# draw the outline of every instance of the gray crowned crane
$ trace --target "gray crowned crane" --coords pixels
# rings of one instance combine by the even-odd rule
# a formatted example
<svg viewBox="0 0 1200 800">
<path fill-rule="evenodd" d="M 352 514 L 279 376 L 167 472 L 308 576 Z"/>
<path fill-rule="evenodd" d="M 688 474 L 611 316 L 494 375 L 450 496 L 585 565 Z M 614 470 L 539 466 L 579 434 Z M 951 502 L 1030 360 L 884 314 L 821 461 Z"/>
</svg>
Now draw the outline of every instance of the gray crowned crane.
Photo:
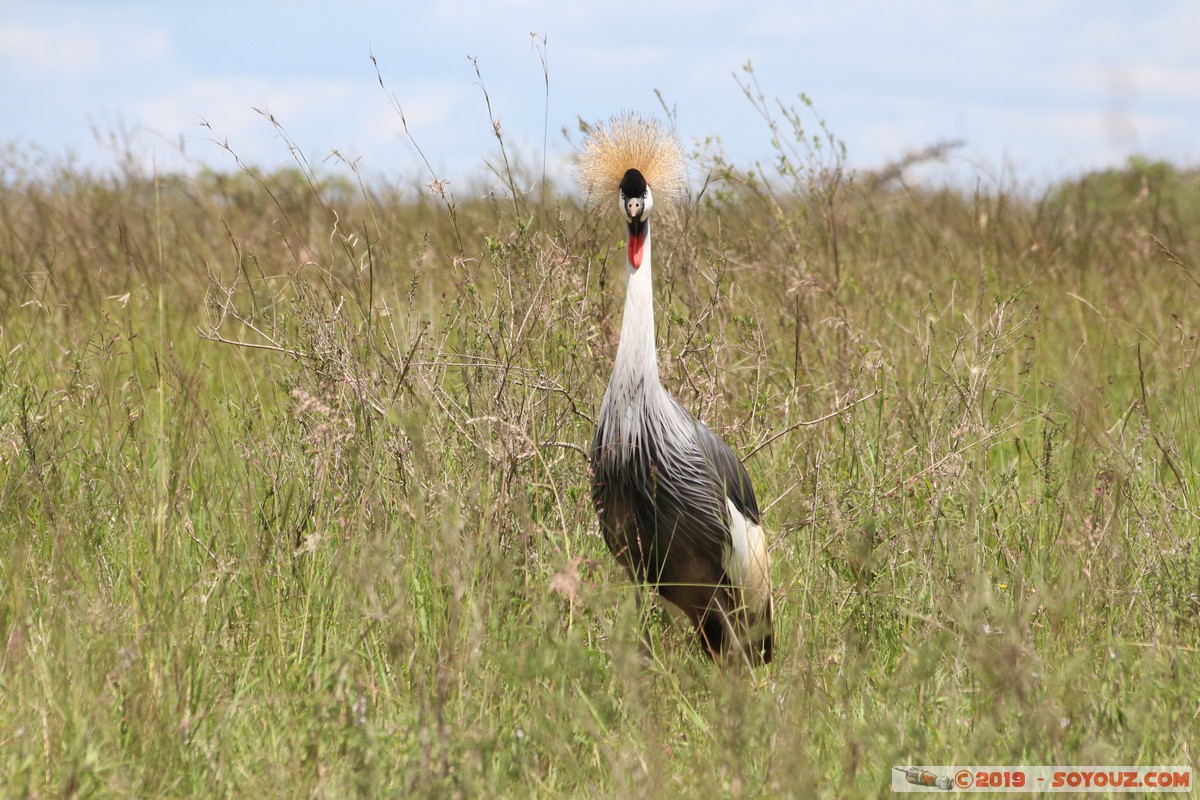
<svg viewBox="0 0 1200 800">
<path fill-rule="evenodd" d="M 703 649 L 713 657 L 740 654 L 751 663 L 769 663 L 773 654 L 773 608 L 767 544 L 754 491 L 746 470 L 728 445 L 678 403 L 661 383 L 657 364 L 653 307 L 651 218 L 656 190 L 660 197 L 681 193 L 686 181 L 681 148 L 676 138 L 655 122 L 627 114 L 591 130 L 580 155 L 578 176 L 587 193 L 616 192 L 628 235 L 626 254 L 626 295 L 619 344 L 590 453 L 591 494 L 607 546 L 636 584 L 649 585 L 690 619 Z"/>
</svg>

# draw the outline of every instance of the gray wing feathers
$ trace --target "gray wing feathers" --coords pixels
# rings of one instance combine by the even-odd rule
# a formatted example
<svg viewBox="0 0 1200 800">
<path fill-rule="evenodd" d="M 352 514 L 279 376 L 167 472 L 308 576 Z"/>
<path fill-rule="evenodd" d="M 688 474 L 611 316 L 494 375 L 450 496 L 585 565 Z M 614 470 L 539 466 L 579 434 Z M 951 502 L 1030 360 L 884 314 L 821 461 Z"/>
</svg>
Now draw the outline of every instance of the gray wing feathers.
<svg viewBox="0 0 1200 800">
<path fill-rule="evenodd" d="M 610 549 L 640 571 L 643 566 L 657 573 L 668 549 L 680 547 L 718 561 L 730 541 L 727 496 L 741 513 L 756 524 L 760 514 L 747 472 L 729 447 L 663 391 L 663 402 L 614 419 L 603 410 L 592 448 L 592 496 Z M 622 421 L 634 424 L 634 430 L 620 430 Z"/>
</svg>

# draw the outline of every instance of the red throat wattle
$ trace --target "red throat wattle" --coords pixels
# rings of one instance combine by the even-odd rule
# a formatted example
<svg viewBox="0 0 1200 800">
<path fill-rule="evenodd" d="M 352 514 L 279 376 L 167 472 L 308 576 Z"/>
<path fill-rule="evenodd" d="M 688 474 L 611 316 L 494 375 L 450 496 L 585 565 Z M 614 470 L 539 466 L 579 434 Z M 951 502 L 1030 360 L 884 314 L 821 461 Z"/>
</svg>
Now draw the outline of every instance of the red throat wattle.
<svg viewBox="0 0 1200 800">
<path fill-rule="evenodd" d="M 645 231 L 629 235 L 627 252 L 629 264 L 635 269 L 640 268 L 643 256 L 643 248 L 645 241 Z"/>
</svg>

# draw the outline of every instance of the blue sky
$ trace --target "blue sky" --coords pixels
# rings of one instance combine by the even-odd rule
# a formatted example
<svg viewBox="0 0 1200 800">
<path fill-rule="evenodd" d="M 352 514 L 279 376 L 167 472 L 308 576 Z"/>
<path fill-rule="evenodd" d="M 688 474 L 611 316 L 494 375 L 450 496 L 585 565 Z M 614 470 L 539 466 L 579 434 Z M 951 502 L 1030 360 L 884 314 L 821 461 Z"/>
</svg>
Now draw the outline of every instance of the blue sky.
<svg viewBox="0 0 1200 800">
<path fill-rule="evenodd" d="M 291 163 L 285 142 L 255 108 L 271 111 L 311 162 L 337 169 L 327 158 L 334 149 L 357 161 L 365 173 L 413 183 L 428 178 L 369 61 L 372 53 L 417 142 L 442 176 L 463 185 L 497 155 L 495 139 L 470 57 L 475 56 L 508 145 L 540 164 L 546 103 L 542 66 L 530 34 L 545 35 L 550 84 L 548 162 L 562 175 L 572 150 L 559 131 L 624 110 L 660 112 L 656 89 L 677 109 L 678 131 L 686 145 L 716 135 L 737 164 L 770 157 L 770 135 L 732 77 L 749 60 L 766 95 L 793 105 L 803 91 L 847 147 L 852 167 L 871 168 L 942 139 L 965 139 L 948 173 L 967 180 L 1041 182 L 1122 163 L 1133 153 L 1168 159 L 1186 167 L 1200 165 L 1200 2 L 1032 2 L 1028 0 L 917 0 L 905 3 L 688 0 L 595 3 L 561 0 L 300 3 L 266 2 L 0 2 L 0 139 L 104 168 L 115 157 L 93 134 L 128 131 L 137 158 L 153 169 L 234 168 L 233 158 L 212 140 L 224 139 L 243 161 L 268 167 Z"/>
</svg>

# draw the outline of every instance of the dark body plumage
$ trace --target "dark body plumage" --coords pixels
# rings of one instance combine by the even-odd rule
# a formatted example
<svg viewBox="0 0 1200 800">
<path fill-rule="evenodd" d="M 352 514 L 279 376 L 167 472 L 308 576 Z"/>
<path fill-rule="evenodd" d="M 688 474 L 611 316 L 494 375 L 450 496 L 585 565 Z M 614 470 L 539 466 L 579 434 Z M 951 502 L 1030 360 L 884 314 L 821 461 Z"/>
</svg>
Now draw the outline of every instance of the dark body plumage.
<svg viewBox="0 0 1200 800">
<path fill-rule="evenodd" d="M 753 659 L 769 662 L 774 652 L 769 603 L 764 616 L 747 609 L 739 587 L 733 585 L 724 565 L 732 548 L 730 503 L 751 525 L 760 526 L 759 510 L 749 476 L 731 449 L 705 425 L 686 411 L 657 383 L 639 384 L 627 408 L 618 410 L 606 400 L 592 445 L 592 496 L 608 548 L 628 571 L 633 581 L 652 585 L 666 599 L 682 609 L 696 627 L 706 651 L 714 655 L 727 651 L 738 637 Z"/>
</svg>

